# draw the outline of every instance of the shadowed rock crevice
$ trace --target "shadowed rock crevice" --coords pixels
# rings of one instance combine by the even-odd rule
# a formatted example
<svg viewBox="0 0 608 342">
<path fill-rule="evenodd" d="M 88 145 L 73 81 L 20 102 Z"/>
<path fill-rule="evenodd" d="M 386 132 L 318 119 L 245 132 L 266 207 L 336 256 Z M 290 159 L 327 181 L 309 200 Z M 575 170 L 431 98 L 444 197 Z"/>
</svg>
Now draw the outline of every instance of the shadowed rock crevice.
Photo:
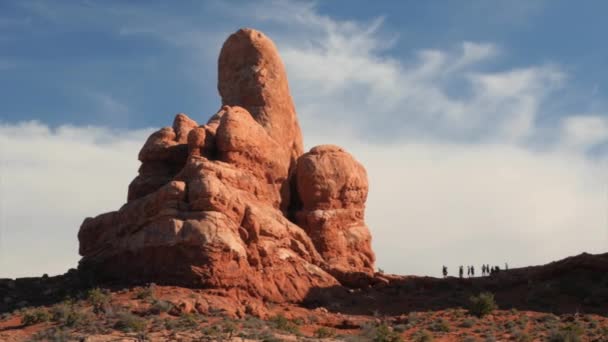
<svg viewBox="0 0 608 342">
<path fill-rule="evenodd" d="M 85 219 L 79 232 L 81 269 L 93 271 L 100 279 L 127 282 L 153 282 L 161 284 L 236 290 L 266 300 L 277 302 L 300 301 L 314 288 L 369 285 L 373 279 L 374 255 L 371 249 L 371 236 L 363 218 L 368 188 L 365 168 L 339 146 L 326 145 L 313 148 L 309 153 L 303 154 L 301 133 L 288 85 L 284 66 L 272 41 L 258 31 L 243 28 L 230 36 L 224 44 L 218 62 L 218 89 L 222 98 L 222 107 L 202 126 L 182 113 L 176 116 L 172 126 L 161 129 L 150 136 L 139 153 L 140 171 L 129 187 L 128 202 L 117 211 Z"/>
</svg>

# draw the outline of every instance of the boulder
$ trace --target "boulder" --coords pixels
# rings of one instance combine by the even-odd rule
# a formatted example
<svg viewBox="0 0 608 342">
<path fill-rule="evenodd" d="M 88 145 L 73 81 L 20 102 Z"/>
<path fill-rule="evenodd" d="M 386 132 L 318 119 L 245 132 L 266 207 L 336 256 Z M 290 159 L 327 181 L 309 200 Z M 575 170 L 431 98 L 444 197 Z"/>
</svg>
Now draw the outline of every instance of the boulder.
<svg viewBox="0 0 608 342">
<path fill-rule="evenodd" d="M 353 274 L 373 276 L 375 257 L 371 247 L 371 235 L 364 219 L 365 203 L 368 192 L 367 174 L 363 166 L 342 148 L 334 145 L 324 145 L 315 147 L 298 159 L 296 174 L 297 190 L 303 207 L 296 214 L 297 224 L 303 228 L 311 238 L 317 250 L 327 262 L 328 266 L 326 270 L 342 281 L 348 283 L 359 282 L 358 277 L 353 277 Z"/>
</svg>

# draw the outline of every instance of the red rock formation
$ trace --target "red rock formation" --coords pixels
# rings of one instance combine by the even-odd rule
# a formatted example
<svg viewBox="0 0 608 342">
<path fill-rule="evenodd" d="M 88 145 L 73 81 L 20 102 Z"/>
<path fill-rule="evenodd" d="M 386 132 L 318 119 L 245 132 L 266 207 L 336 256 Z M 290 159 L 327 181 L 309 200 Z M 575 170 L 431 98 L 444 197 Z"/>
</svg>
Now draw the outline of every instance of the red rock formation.
<svg viewBox="0 0 608 342">
<path fill-rule="evenodd" d="M 285 68 L 273 42 L 262 33 L 251 29 L 241 29 L 229 37 L 222 47 L 219 58 L 218 89 L 221 96 L 223 105 L 238 105 L 249 111 L 255 120 L 267 130 L 269 135 L 278 143 L 289 150 L 293 162 L 303 153 L 303 146 L 301 133 L 294 106 L 289 90 Z"/>
<path fill-rule="evenodd" d="M 312 240 L 316 248 L 329 265 L 328 271 L 344 283 L 354 282 L 353 274 L 362 273 L 373 276 L 375 255 L 371 249 L 371 235 L 364 221 L 365 203 L 368 191 L 367 175 L 364 167 L 340 147 L 332 145 L 322 145 L 314 148 L 299 158 L 296 172 L 297 190 L 303 205 L 302 209 L 296 213 L 298 225 L 304 228 Z"/>
<path fill-rule="evenodd" d="M 142 164 L 138 175 L 129 186 L 128 202 L 120 210 L 85 219 L 79 232 L 81 269 L 92 269 L 99 278 L 134 282 L 151 281 L 158 283 L 231 289 L 264 299 L 280 302 L 302 300 L 313 288 L 359 284 L 362 275 L 372 276 L 374 258 L 370 243 L 371 238 L 363 219 L 364 205 L 368 190 L 365 169 L 339 147 L 321 146 L 302 156 L 302 137 L 287 83 L 284 67 L 273 43 L 258 31 L 243 29 L 230 36 L 222 49 L 219 60 L 219 89 L 224 106 L 206 124 L 200 126 L 183 114 L 177 114 L 172 128 L 164 128 L 151 135 L 139 153 Z M 286 218 L 288 208 L 297 212 L 297 225 Z M 293 193 L 295 183 L 299 193 Z"/>
</svg>

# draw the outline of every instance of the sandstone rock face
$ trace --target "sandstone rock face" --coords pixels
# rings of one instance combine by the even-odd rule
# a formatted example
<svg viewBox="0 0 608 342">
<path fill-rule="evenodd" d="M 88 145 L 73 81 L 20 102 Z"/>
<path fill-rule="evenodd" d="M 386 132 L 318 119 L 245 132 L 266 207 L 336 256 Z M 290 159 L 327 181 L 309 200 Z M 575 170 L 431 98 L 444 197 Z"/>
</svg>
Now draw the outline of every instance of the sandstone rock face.
<svg viewBox="0 0 608 342">
<path fill-rule="evenodd" d="M 183 168 L 188 154 L 188 134 L 194 127 L 198 126 L 196 122 L 192 120 L 182 113 L 176 115 L 174 122 L 172 127 L 165 127 L 154 133 L 150 136 L 142 148 L 139 154 L 139 159 L 142 163 L 139 172 L 139 176 L 135 178 L 129 186 L 128 201 L 142 197 L 155 191 L 168 182 Z"/>
<path fill-rule="evenodd" d="M 224 106 L 203 126 L 181 113 L 176 116 L 172 127 L 163 128 L 150 136 L 139 153 L 140 173 L 129 186 L 128 202 L 116 211 L 85 219 L 78 234 L 82 258 L 79 268 L 91 271 L 101 279 L 135 282 L 145 282 L 225 289 L 276 302 L 303 300 L 312 289 L 341 285 L 364 285 L 361 280 L 373 274 L 374 261 L 369 230 L 364 222 L 364 208 L 368 189 L 365 169 L 341 148 L 334 146 L 318 146 L 302 156 L 302 137 L 287 83 L 284 67 L 272 41 L 256 30 L 243 29 L 230 36 L 222 49 L 219 61 L 219 89 Z M 289 221 L 290 213 L 295 213 L 295 222 Z"/>
<path fill-rule="evenodd" d="M 368 191 L 367 175 L 364 167 L 340 147 L 332 145 L 322 145 L 314 148 L 299 158 L 296 171 L 297 189 L 303 207 L 296 215 L 298 225 L 303 227 L 312 240 L 317 250 L 328 263 L 330 272 L 343 282 L 352 282 L 352 273 L 365 273 L 371 276 L 374 272 L 374 254 L 371 248 L 371 236 L 364 220 L 365 203 Z"/>
<path fill-rule="evenodd" d="M 238 105 L 249 111 L 253 117 L 269 134 L 279 145 L 287 149 L 293 162 L 303 153 L 303 145 L 301 131 L 297 119 L 294 105 L 289 90 L 286 71 L 273 42 L 262 33 L 251 29 L 241 29 L 229 37 L 223 45 L 219 58 L 218 89 L 224 105 Z"/>
</svg>

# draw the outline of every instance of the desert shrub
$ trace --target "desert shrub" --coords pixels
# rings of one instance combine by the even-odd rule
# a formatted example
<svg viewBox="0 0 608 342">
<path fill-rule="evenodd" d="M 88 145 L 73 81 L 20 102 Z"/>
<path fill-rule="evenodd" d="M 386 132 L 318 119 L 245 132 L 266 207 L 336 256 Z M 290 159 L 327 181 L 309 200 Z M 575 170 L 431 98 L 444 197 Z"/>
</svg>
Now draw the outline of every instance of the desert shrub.
<svg viewBox="0 0 608 342">
<path fill-rule="evenodd" d="M 471 296 L 469 300 L 469 304 L 468 313 L 478 317 L 482 317 L 494 311 L 497 307 L 494 299 L 494 295 L 488 292 L 484 292 L 476 296 Z"/>
<path fill-rule="evenodd" d="M 523 331 L 517 331 L 512 334 L 514 341 L 519 342 L 529 342 L 533 341 L 533 339 L 530 335 Z"/>
<path fill-rule="evenodd" d="M 62 329 L 53 328 L 41 331 L 40 331 L 33 335 L 28 341 L 60 342 L 64 342 L 73 341 L 73 340 L 69 333 Z"/>
<path fill-rule="evenodd" d="M 244 320 L 242 324 L 243 328 L 252 329 L 261 329 L 265 326 L 265 322 L 260 319 L 256 317 L 249 316 Z"/>
<path fill-rule="evenodd" d="M 486 335 L 484 341 L 487 342 L 496 342 L 497 340 L 494 334 L 493 333 L 489 333 L 491 334 Z"/>
<path fill-rule="evenodd" d="M 211 325 L 213 326 L 204 327 L 202 330 L 202 334 L 214 340 L 232 340 L 233 337 L 238 330 L 237 324 L 233 320 L 226 319 L 219 324 Z M 249 335 L 242 333 L 240 338 L 251 338 L 256 339 L 258 338 L 257 334 Z"/>
<path fill-rule="evenodd" d="M 459 326 L 463 328 L 470 328 L 474 326 L 477 322 L 476 320 L 471 318 L 467 318 L 462 321 Z"/>
<path fill-rule="evenodd" d="M 199 324 L 196 315 L 192 314 L 182 314 L 177 320 L 179 323 L 180 327 L 187 329 L 188 328 L 193 328 L 198 326 Z"/>
<path fill-rule="evenodd" d="M 417 342 L 430 342 L 434 341 L 434 337 L 433 336 L 429 331 L 425 330 L 418 330 L 418 331 L 414 333 L 411 337 L 412 341 Z"/>
<path fill-rule="evenodd" d="M 387 323 L 383 323 L 375 327 L 372 337 L 372 341 L 377 342 L 397 342 L 402 341 L 400 334 L 392 329 Z"/>
<path fill-rule="evenodd" d="M 336 335 L 336 331 L 333 329 L 326 327 L 320 327 L 314 332 L 314 336 L 318 338 L 328 338 L 335 337 Z"/>
<path fill-rule="evenodd" d="M 59 323 L 63 323 L 70 311 L 73 311 L 73 306 L 68 302 L 64 302 L 55 305 L 50 309 L 51 317 L 51 319 L 55 322 Z"/>
<path fill-rule="evenodd" d="M 273 327 L 276 329 L 291 333 L 298 334 L 299 334 L 299 329 L 297 325 L 293 322 L 287 319 L 284 315 L 278 315 L 271 318 L 270 321 Z"/>
<path fill-rule="evenodd" d="M 548 342 L 577 342 L 582 340 L 582 336 L 584 332 L 583 328 L 576 324 L 570 324 L 555 330 L 551 331 L 548 337 Z"/>
<path fill-rule="evenodd" d="M 503 326 L 505 329 L 510 330 L 514 328 L 515 328 L 516 324 L 516 322 L 512 321 L 508 321 L 504 323 Z"/>
<path fill-rule="evenodd" d="M 143 287 L 138 290 L 135 295 L 136 299 L 145 300 L 153 299 L 155 298 L 154 291 L 154 286 L 152 285 L 148 285 L 150 286 Z"/>
<path fill-rule="evenodd" d="M 208 337 L 216 337 L 220 335 L 221 334 L 221 330 L 219 326 L 215 325 L 211 326 L 205 327 L 202 329 L 203 336 L 204 335 Z"/>
<path fill-rule="evenodd" d="M 238 331 L 238 327 L 236 323 L 231 320 L 227 319 L 223 321 L 221 325 L 221 329 L 224 334 L 227 334 L 227 338 L 228 340 L 232 339 L 233 335 Z"/>
<path fill-rule="evenodd" d="M 165 328 L 168 330 L 182 330 L 191 329 L 197 327 L 199 323 L 196 315 L 192 314 L 182 314 L 181 316 L 175 319 L 169 319 L 165 321 Z"/>
<path fill-rule="evenodd" d="M 139 317 L 128 312 L 119 312 L 117 315 L 117 320 L 115 324 L 114 323 L 114 328 L 123 332 L 141 332 L 145 330 L 146 326 L 146 321 L 140 317 Z"/>
<path fill-rule="evenodd" d="M 154 300 L 150 306 L 148 310 L 149 315 L 150 314 L 155 314 L 157 315 L 161 313 L 170 311 L 173 307 L 173 303 L 169 302 L 170 301 L 158 300 Z"/>
<path fill-rule="evenodd" d="M 109 303 L 111 298 L 109 294 L 105 291 L 99 288 L 95 288 L 87 291 L 87 301 L 91 304 L 93 308 L 93 312 L 97 314 L 103 313 L 105 312 L 105 308 Z"/>
<path fill-rule="evenodd" d="M 537 322 L 543 326 L 545 330 L 553 330 L 557 331 L 559 327 L 559 322 L 560 322 L 558 317 L 552 314 L 547 314 L 537 318 Z"/>
<path fill-rule="evenodd" d="M 553 314 L 547 314 L 536 318 L 537 322 L 542 323 L 554 322 L 558 322 L 559 320 L 559 318 Z"/>
<path fill-rule="evenodd" d="M 251 335 L 248 336 L 248 338 L 258 341 L 269 342 L 281 342 L 285 341 L 279 338 L 278 338 L 270 332 L 268 331 L 263 331 L 265 332 L 258 333 Z"/>
<path fill-rule="evenodd" d="M 404 332 L 409 329 L 409 326 L 405 324 L 397 324 L 393 326 L 393 330 L 394 330 L 401 333 L 402 332 Z"/>
<path fill-rule="evenodd" d="M 21 321 L 23 325 L 27 326 L 45 322 L 49 321 L 51 318 L 51 316 L 47 310 L 40 308 L 34 308 L 36 309 L 31 309 L 24 312 Z"/>
<path fill-rule="evenodd" d="M 78 311 L 76 307 L 72 301 L 67 301 L 54 305 L 51 309 L 51 320 L 63 326 L 68 327 L 86 326 L 93 320 L 91 316 L 85 312 Z"/>
<path fill-rule="evenodd" d="M 64 324 L 66 327 L 91 328 L 90 331 L 95 331 L 96 327 L 91 324 L 98 321 L 91 313 L 75 310 L 74 310 L 68 315 Z"/>
<path fill-rule="evenodd" d="M 430 323 L 428 327 L 429 330 L 435 332 L 449 332 L 450 328 L 449 324 L 445 319 L 441 318 Z"/>
<path fill-rule="evenodd" d="M 417 312 L 409 312 L 407 320 L 408 324 L 415 324 L 419 323 L 422 319 L 421 314 Z"/>
<path fill-rule="evenodd" d="M 521 329 L 525 329 L 528 323 L 528 317 L 524 315 L 522 316 L 520 316 L 517 323 Z"/>
</svg>

